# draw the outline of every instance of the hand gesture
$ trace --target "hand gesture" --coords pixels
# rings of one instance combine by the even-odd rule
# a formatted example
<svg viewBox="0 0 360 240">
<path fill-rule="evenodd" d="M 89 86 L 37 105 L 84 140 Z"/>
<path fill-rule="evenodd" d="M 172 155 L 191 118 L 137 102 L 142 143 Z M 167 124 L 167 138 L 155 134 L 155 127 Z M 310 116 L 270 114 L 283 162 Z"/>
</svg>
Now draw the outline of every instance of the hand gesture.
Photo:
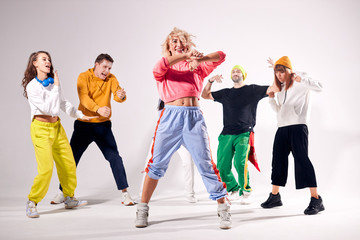
<svg viewBox="0 0 360 240">
<path fill-rule="evenodd" d="M 59 86 L 60 84 L 58 75 L 57 71 L 55 71 L 54 76 L 54 85 Z"/>
<path fill-rule="evenodd" d="M 126 97 L 126 93 L 124 89 L 121 89 L 116 92 L 117 95 L 120 99 L 124 99 Z"/>
<path fill-rule="evenodd" d="M 208 80 L 212 83 L 215 81 L 219 83 L 222 83 L 222 79 L 223 79 L 222 75 L 216 75 L 212 77 Z"/>
<path fill-rule="evenodd" d="M 98 116 L 85 116 L 85 115 L 80 119 L 88 121 L 95 118 L 98 118 Z"/>
<path fill-rule="evenodd" d="M 101 107 L 97 110 L 97 113 L 101 115 L 103 117 L 109 117 L 111 112 L 111 109 L 109 107 L 105 106 Z"/>
<path fill-rule="evenodd" d="M 292 79 L 297 82 L 301 82 L 301 77 L 299 76 L 295 73 L 293 73 Z"/>
<path fill-rule="evenodd" d="M 273 59 L 269 57 L 267 60 L 268 64 L 269 64 L 269 68 L 273 68 L 274 70 L 275 64 L 275 63 Z"/>
<path fill-rule="evenodd" d="M 198 59 L 204 56 L 204 54 L 199 52 L 200 51 L 194 50 L 196 49 L 192 49 L 186 53 L 188 59 L 193 59 L 191 60 Z"/>
</svg>

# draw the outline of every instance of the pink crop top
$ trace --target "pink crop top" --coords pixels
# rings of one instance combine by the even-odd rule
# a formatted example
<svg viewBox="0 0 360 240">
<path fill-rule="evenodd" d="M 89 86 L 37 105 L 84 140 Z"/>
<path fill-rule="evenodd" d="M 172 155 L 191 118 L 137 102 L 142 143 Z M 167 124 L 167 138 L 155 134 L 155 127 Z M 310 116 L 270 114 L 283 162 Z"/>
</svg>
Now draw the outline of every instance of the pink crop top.
<svg viewBox="0 0 360 240">
<path fill-rule="evenodd" d="M 215 68 L 225 61 L 225 55 L 222 51 L 218 51 L 219 57 L 220 55 L 220 60 L 216 62 L 201 62 L 197 69 L 193 71 L 189 71 L 189 63 L 185 60 L 170 66 L 169 65 L 167 58 L 163 57 L 158 61 L 153 70 L 153 72 L 157 85 L 157 87 L 160 97 L 165 103 L 170 102 L 183 97 L 195 97 L 199 98 L 202 90 L 204 78 L 208 76 Z"/>
</svg>

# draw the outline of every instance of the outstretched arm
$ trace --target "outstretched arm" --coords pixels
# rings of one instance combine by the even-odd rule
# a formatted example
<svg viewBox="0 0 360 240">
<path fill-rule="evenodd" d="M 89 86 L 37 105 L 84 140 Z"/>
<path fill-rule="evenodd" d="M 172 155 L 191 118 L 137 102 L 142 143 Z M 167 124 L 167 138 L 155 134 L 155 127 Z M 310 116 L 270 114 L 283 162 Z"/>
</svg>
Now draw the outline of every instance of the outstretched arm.
<svg viewBox="0 0 360 240">
<path fill-rule="evenodd" d="M 205 99 L 207 99 L 214 100 L 214 99 L 211 93 L 211 87 L 213 82 L 216 81 L 220 83 L 221 83 L 223 78 L 222 75 L 218 75 L 214 76 L 208 80 L 208 82 L 204 88 L 202 92 L 202 93 L 201 97 Z"/>
<path fill-rule="evenodd" d="M 280 90 L 275 83 L 275 81 L 274 79 L 273 85 L 269 86 L 266 92 L 266 93 L 270 98 L 274 98 L 275 94 L 275 93 L 280 92 Z"/>
</svg>

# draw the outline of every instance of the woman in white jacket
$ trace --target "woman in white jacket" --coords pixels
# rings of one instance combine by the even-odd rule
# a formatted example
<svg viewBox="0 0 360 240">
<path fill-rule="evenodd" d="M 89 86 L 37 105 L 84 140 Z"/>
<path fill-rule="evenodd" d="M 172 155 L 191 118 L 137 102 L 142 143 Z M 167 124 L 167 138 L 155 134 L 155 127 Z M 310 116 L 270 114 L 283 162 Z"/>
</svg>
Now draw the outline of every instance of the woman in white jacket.
<svg viewBox="0 0 360 240">
<path fill-rule="evenodd" d="M 270 58 L 269 62 L 274 69 L 275 83 L 279 92 L 276 94 L 277 102 L 273 96 L 269 97 L 270 104 L 277 114 L 277 123 L 278 129 L 276 133 L 273 146 L 272 169 L 272 191 L 269 197 L 265 202 L 260 205 L 264 208 L 270 208 L 278 206 L 282 206 L 279 190 L 279 186 L 285 186 L 287 180 L 288 164 L 288 156 L 291 152 L 294 158 L 295 164 L 295 175 L 296 189 L 310 188 L 311 200 L 309 206 L 305 209 L 304 213 L 308 215 L 312 215 L 324 210 L 322 199 L 317 191 L 317 186 L 314 168 L 308 156 L 308 134 L 307 121 L 309 109 L 309 104 L 310 90 L 319 92 L 323 89 L 321 83 L 310 78 L 304 73 L 298 72 L 294 72 L 289 58 L 285 56 L 274 63 Z"/>
<path fill-rule="evenodd" d="M 50 54 L 44 51 L 39 51 L 31 54 L 24 75 L 22 82 L 24 89 L 24 95 L 28 100 L 31 111 L 31 136 L 35 151 L 38 174 L 35 178 L 30 192 L 26 206 L 26 215 L 31 218 L 37 218 L 39 215 L 36 206 L 44 197 L 48 190 L 53 170 L 54 160 L 56 165 L 59 180 L 64 189 L 65 203 L 65 208 L 72 208 L 86 205 L 87 201 L 80 201 L 74 198 L 74 192 L 77 184 L 75 163 L 70 145 L 65 132 L 60 122 L 60 109 L 72 117 L 82 118 L 88 120 L 93 117 L 84 116 L 82 112 L 77 110 L 72 104 L 63 97 L 61 90 L 57 72 L 54 73 Z"/>
</svg>

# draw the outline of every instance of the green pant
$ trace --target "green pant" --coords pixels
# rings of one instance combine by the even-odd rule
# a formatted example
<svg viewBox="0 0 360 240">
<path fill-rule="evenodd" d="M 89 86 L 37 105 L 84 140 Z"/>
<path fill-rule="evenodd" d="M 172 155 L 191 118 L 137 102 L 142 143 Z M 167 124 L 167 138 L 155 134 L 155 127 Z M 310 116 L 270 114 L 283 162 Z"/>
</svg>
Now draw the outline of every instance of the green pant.
<svg viewBox="0 0 360 240">
<path fill-rule="evenodd" d="M 222 181 L 226 183 L 228 192 L 239 191 L 239 195 L 242 195 L 243 191 L 251 192 L 251 188 L 249 184 L 248 159 L 250 148 L 249 140 L 250 132 L 246 132 L 238 135 L 220 135 L 218 139 L 219 143 L 217 153 L 217 166 L 219 170 Z M 236 180 L 232 172 L 232 160 L 234 157 L 234 165 L 238 175 L 238 183 Z"/>
</svg>

